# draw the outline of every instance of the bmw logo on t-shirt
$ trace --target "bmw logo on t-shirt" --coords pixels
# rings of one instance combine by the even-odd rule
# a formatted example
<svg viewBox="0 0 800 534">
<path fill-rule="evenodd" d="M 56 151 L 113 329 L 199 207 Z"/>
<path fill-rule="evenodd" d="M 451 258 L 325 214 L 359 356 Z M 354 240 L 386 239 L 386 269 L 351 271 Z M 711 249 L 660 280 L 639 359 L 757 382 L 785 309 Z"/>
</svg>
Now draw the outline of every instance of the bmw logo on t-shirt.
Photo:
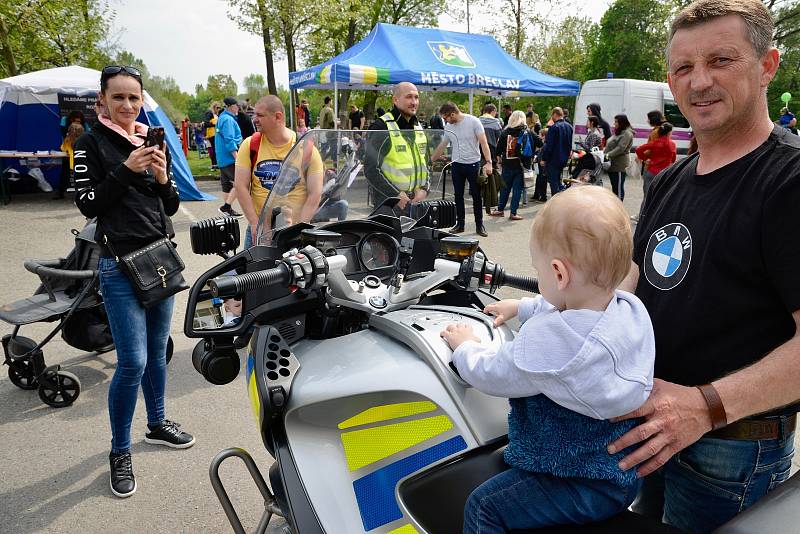
<svg viewBox="0 0 800 534">
<path fill-rule="evenodd" d="M 644 273 L 649 283 L 660 290 L 670 290 L 680 284 L 688 271 L 691 262 L 692 248 L 692 239 L 689 230 L 682 223 L 671 223 L 664 226 L 652 234 L 648 242 L 645 257 Z"/>
</svg>

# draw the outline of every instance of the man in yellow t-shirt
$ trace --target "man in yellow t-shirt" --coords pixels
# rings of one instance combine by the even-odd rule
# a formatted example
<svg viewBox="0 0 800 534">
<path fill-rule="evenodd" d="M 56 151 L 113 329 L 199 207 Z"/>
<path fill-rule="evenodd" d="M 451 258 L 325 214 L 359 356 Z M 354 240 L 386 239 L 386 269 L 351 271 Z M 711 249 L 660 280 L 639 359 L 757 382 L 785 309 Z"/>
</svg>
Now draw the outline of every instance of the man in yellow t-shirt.
<svg viewBox="0 0 800 534">
<path fill-rule="evenodd" d="M 251 160 L 251 137 L 244 140 L 237 153 L 235 173 L 235 185 L 242 210 L 249 224 L 244 244 L 247 249 L 255 240 L 255 233 L 261 211 L 284 165 L 291 165 L 298 170 L 298 179 L 294 182 L 286 180 L 281 183 L 292 187 L 286 191 L 274 191 L 275 197 L 270 200 L 270 207 L 281 207 L 285 214 L 289 214 L 293 222 L 310 222 L 319 205 L 323 183 L 323 163 L 318 150 L 315 146 L 298 147 L 289 161 L 283 162 L 296 142 L 296 133 L 285 127 L 285 110 L 282 102 L 274 94 L 260 98 L 255 105 L 254 123 L 260 134 L 260 142 L 254 166 Z"/>
</svg>

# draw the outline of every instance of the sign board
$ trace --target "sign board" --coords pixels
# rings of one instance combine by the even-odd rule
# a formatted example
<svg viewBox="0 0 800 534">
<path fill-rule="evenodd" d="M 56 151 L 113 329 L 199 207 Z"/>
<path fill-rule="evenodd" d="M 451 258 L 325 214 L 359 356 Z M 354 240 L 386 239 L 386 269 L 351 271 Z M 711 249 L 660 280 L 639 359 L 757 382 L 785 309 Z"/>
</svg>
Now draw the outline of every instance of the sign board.
<svg viewBox="0 0 800 534">
<path fill-rule="evenodd" d="M 66 118 L 71 112 L 76 110 L 82 112 L 86 122 L 90 123 L 95 121 L 97 117 L 95 111 L 95 103 L 97 100 L 97 93 L 82 95 L 66 94 L 58 93 L 58 101 L 61 117 Z"/>
</svg>

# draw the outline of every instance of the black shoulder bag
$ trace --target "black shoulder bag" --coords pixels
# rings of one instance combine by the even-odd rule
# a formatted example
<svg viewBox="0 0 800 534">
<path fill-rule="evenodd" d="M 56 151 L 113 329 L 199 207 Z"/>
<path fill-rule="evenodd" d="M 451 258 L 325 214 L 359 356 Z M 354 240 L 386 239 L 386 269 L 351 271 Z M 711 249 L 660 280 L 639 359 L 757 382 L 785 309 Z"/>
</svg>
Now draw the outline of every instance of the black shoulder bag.
<svg viewBox="0 0 800 534">
<path fill-rule="evenodd" d="M 167 225 L 162 200 L 158 197 L 159 211 L 162 220 L 165 236 L 147 246 L 131 252 L 120 258 L 105 234 L 104 241 L 120 266 L 121 270 L 126 274 L 142 306 L 148 308 L 169 297 L 189 287 L 181 273 L 185 269 L 185 264 L 177 253 L 175 244 L 171 241 L 166 233 Z"/>
</svg>

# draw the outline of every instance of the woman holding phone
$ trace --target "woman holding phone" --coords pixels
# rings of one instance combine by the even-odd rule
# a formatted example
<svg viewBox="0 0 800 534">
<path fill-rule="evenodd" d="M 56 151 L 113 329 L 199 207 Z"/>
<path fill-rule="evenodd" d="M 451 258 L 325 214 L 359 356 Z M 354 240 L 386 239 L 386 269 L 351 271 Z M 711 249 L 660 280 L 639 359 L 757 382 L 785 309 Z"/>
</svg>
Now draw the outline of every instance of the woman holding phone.
<svg viewBox="0 0 800 534">
<path fill-rule="evenodd" d="M 166 350 L 173 310 L 174 296 L 167 298 L 148 308 L 141 305 L 125 272 L 120 269 L 119 260 L 123 256 L 174 233 L 169 216 L 175 214 L 179 205 L 178 193 L 170 178 L 170 157 L 165 145 L 153 141 L 153 134 L 148 136 L 148 126 L 136 121 L 143 104 L 143 90 L 140 72 L 135 68 L 124 66 L 108 66 L 103 69 L 100 80 L 101 90 L 99 98 L 103 111 L 92 131 L 80 137 L 75 146 L 76 205 L 87 218 L 97 217 L 96 239 L 102 251 L 99 263 L 100 287 L 116 348 L 117 366 L 109 389 L 108 406 L 111 425 L 110 484 L 112 494 L 127 498 L 137 490 L 131 458 L 131 424 L 140 385 L 144 395 L 147 414 L 146 442 L 176 448 L 188 448 L 195 443 L 194 437 L 180 430 L 179 425 L 165 418 Z"/>
</svg>

